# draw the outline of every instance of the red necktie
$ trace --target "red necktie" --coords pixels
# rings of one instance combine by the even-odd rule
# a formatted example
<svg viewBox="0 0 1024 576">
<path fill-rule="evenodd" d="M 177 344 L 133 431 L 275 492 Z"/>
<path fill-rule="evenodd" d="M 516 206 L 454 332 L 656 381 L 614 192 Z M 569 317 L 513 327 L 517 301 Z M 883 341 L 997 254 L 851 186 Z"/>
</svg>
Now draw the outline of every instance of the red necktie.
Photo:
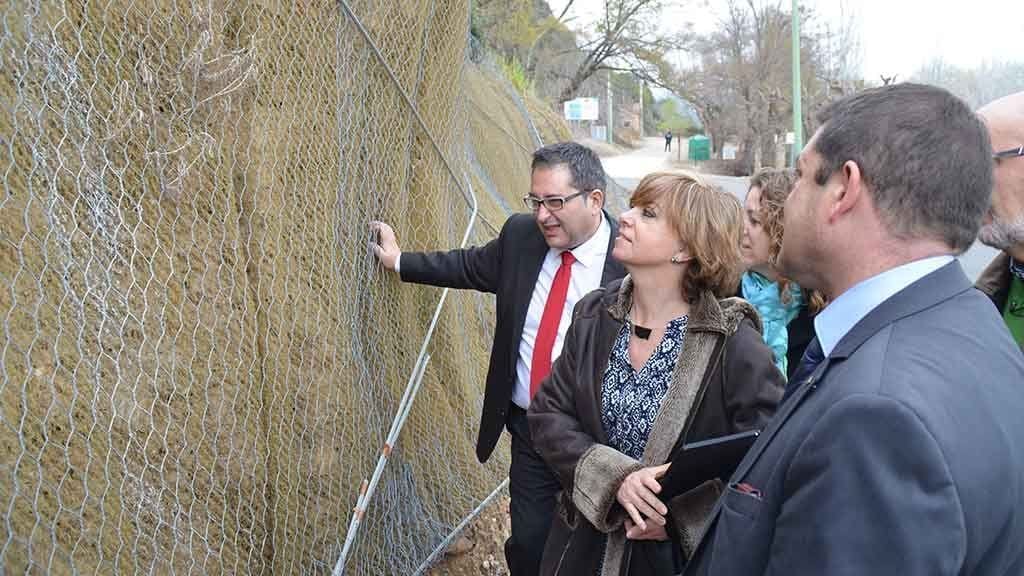
<svg viewBox="0 0 1024 576">
<path fill-rule="evenodd" d="M 551 372 L 551 357 L 568 291 L 571 274 L 571 267 L 576 260 L 570 251 L 563 251 L 561 255 L 562 263 L 555 275 L 547 298 L 534 345 L 532 357 L 530 379 L 530 398 L 534 395 L 543 379 Z"/>
</svg>

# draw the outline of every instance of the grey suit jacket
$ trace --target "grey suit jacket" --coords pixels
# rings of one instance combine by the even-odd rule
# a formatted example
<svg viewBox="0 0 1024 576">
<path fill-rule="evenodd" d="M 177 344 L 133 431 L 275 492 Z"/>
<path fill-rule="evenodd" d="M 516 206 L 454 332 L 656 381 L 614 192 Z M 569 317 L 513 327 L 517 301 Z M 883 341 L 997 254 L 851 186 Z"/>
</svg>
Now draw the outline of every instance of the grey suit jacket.
<svg viewBox="0 0 1024 576">
<path fill-rule="evenodd" d="M 881 304 L 853 328 L 805 383 L 784 403 L 737 470 L 712 514 L 710 527 L 686 569 L 685 574 L 742 575 L 1024 575 L 1024 360 L 990 301 L 972 286 L 956 261 L 928 275 Z"/>
</svg>

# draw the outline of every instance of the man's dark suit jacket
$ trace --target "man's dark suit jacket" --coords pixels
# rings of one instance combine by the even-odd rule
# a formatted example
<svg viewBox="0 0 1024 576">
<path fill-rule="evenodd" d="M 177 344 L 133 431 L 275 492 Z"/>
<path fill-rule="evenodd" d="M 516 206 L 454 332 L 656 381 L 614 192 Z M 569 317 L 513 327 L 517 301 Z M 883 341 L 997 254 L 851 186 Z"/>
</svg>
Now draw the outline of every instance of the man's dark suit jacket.
<svg viewBox="0 0 1024 576">
<path fill-rule="evenodd" d="M 476 450 L 478 459 L 483 462 L 489 458 L 505 424 L 516 381 L 516 367 L 521 337 L 531 298 L 545 257 L 549 248 L 532 214 L 515 214 L 507 220 L 497 238 L 483 246 L 442 252 L 402 252 L 399 272 L 403 281 L 459 289 L 473 289 L 496 294 L 496 323 L 490 358 L 483 409 Z M 612 244 L 617 233 L 617 223 L 605 213 L 611 232 L 601 282 L 602 286 L 625 275 L 625 269 L 611 258 Z"/>
<path fill-rule="evenodd" d="M 741 463 L 711 515 L 711 525 L 684 573 L 724 576 L 781 575 L 870 575 L 929 576 L 1024 574 L 1024 359 L 990 301 L 972 286 L 956 261 L 913 283 L 870 312 L 838 344 L 829 356 L 784 404 Z"/>
</svg>

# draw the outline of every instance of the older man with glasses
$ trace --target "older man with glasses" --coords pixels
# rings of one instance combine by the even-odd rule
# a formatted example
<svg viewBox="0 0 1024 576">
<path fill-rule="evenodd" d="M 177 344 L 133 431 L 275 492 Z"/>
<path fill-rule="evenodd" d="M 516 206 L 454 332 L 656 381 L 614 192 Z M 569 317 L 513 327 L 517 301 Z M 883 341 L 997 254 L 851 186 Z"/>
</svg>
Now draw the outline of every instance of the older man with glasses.
<svg viewBox="0 0 1024 576">
<path fill-rule="evenodd" d="M 474 290 L 496 294 L 496 323 L 476 451 L 481 463 L 489 458 L 504 426 L 511 435 L 510 497 L 511 533 L 504 550 L 512 576 L 537 574 L 551 522 L 559 482 L 533 446 L 525 414 L 532 397 L 549 372 L 553 361 L 559 355 L 575 304 L 589 292 L 625 275 L 624 268 L 609 257 L 618 226 L 603 210 L 607 180 L 599 159 L 591 149 L 568 141 L 541 148 L 533 154 L 530 193 L 522 199 L 530 214 L 515 214 L 507 220 L 497 238 L 482 246 L 443 252 L 402 252 L 391 227 L 378 221 L 370 224 L 380 237 L 373 250 L 384 266 L 397 272 L 405 282 Z"/>
<path fill-rule="evenodd" d="M 979 239 L 984 243 L 1003 251 L 986 269 L 975 284 L 993 300 L 1015 340 L 1024 352 L 1024 92 L 1020 92 L 989 103 L 979 111 L 988 129 L 994 151 L 994 182 L 991 208 L 979 233 Z"/>
</svg>

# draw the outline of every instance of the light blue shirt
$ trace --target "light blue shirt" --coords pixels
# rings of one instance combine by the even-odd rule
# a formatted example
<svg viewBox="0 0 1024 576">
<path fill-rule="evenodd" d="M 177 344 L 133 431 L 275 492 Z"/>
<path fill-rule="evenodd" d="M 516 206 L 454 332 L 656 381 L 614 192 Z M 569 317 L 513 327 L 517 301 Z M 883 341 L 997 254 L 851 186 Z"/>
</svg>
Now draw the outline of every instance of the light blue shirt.
<svg viewBox="0 0 1024 576">
<path fill-rule="evenodd" d="M 845 335 L 859 322 L 879 305 L 911 284 L 953 261 L 954 257 L 950 255 L 941 255 L 914 261 L 888 270 L 858 283 L 839 296 L 814 318 L 815 331 L 825 356 L 829 355 Z"/>
<path fill-rule="evenodd" d="M 787 302 L 783 304 L 779 289 L 780 285 L 749 269 L 741 278 L 741 290 L 743 298 L 755 307 L 761 317 L 763 341 L 772 349 L 775 363 L 783 375 L 787 375 L 788 329 L 788 325 L 799 314 L 803 299 L 801 289 L 794 282 L 789 284 L 789 296 Z"/>
</svg>

